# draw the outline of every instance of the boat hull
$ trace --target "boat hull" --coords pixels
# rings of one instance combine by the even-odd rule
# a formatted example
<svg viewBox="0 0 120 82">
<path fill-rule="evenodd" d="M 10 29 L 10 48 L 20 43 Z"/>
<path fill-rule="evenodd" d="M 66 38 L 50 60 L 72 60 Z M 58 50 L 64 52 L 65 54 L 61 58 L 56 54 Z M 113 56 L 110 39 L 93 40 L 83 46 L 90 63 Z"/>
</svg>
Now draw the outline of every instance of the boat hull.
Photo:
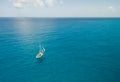
<svg viewBox="0 0 120 82">
<path fill-rule="evenodd" d="M 36 55 L 36 57 L 37 59 L 42 57 L 43 55 L 44 54 L 40 52 L 40 53 Z"/>
</svg>

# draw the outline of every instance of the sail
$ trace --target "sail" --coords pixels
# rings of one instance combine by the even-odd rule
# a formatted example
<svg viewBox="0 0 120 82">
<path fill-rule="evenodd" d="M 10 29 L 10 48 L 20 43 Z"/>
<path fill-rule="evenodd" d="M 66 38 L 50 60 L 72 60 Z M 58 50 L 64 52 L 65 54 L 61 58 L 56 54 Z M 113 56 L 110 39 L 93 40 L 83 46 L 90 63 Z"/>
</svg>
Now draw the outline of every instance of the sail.
<svg viewBox="0 0 120 82">
<path fill-rule="evenodd" d="M 45 52 L 45 49 L 42 45 L 41 43 L 39 46 L 39 52 Z"/>
</svg>

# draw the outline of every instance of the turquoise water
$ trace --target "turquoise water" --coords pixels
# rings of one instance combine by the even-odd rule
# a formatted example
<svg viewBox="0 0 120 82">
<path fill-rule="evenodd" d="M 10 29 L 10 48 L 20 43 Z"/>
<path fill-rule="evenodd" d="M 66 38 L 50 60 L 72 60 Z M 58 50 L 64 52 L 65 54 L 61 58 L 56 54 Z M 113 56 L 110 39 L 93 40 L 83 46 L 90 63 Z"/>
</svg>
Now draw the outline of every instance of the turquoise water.
<svg viewBox="0 0 120 82">
<path fill-rule="evenodd" d="M 111 19 L 104 18 L 98 19 L 100 18 L 0 18 L 0 82 L 120 82 L 120 27 L 120 19 L 115 18 Z M 35 57 L 39 50 L 39 45 L 41 44 L 45 47 L 46 51 L 44 55 L 41 59 L 36 59 Z"/>
</svg>

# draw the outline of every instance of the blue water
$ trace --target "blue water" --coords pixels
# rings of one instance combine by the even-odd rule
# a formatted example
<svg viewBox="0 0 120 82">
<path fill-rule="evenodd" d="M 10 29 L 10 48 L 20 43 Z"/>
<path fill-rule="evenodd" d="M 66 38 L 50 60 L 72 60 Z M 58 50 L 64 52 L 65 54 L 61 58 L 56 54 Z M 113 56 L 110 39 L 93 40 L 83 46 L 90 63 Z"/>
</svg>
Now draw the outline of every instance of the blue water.
<svg viewBox="0 0 120 82">
<path fill-rule="evenodd" d="M 0 18 L 0 82 L 120 82 L 120 19 L 118 18 L 100 18 L 102 19 L 96 18 Z M 45 47 L 46 51 L 44 55 L 41 59 L 36 59 L 35 57 L 39 50 L 39 45 L 41 44 Z"/>
</svg>

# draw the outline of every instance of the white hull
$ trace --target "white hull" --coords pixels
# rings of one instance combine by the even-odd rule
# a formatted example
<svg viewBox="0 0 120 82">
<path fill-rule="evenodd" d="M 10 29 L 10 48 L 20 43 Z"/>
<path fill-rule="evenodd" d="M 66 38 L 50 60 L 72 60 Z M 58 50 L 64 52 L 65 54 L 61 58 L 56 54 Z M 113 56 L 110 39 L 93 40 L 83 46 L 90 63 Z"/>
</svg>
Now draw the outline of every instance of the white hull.
<svg viewBox="0 0 120 82">
<path fill-rule="evenodd" d="M 42 54 L 41 52 L 37 54 L 36 57 L 37 58 L 41 58 L 43 56 L 43 52 Z"/>
<path fill-rule="evenodd" d="M 36 57 L 37 59 L 42 57 L 45 51 L 44 47 L 43 50 L 36 55 Z"/>
</svg>

